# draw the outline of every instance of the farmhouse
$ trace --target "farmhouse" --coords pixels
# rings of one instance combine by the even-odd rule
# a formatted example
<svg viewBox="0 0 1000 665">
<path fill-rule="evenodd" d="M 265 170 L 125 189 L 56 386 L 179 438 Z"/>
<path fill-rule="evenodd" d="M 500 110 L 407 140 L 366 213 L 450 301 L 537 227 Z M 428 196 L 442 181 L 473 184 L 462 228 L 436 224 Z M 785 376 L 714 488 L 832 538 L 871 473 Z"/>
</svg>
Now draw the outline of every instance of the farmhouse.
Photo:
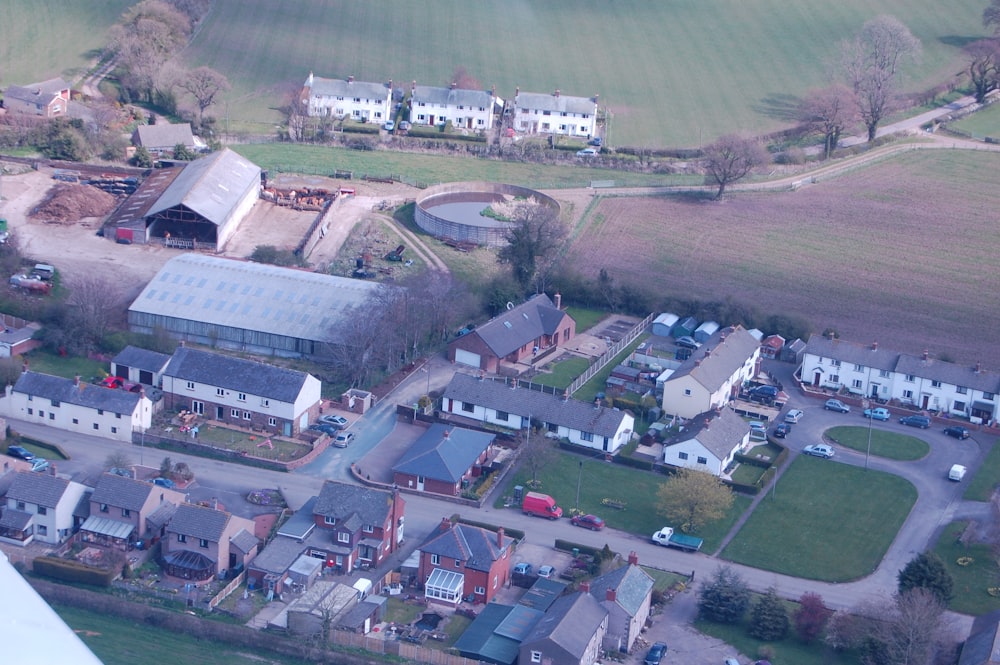
<svg viewBox="0 0 1000 665">
<path fill-rule="evenodd" d="M 371 282 L 199 254 L 184 254 L 169 260 L 128 308 L 128 323 L 131 331 L 148 334 L 160 329 L 180 339 L 231 350 L 288 357 L 324 355 L 327 344 L 337 341 L 335 327 L 353 308 L 360 307 L 381 287 Z"/>
<path fill-rule="evenodd" d="M 557 396 L 517 386 L 516 381 L 509 383 L 501 380 L 483 379 L 456 373 L 442 395 L 442 411 L 457 416 L 514 430 L 526 429 L 531 421 L 541 422 L 548 437 L 568 439 L 571 443 L 610 454 L 614 454 L 631 439 L 635 418 L 628 412 Z"/>
<path fill-rule="evenodd" d="M 387 84 L 355 81 L 352 75 L 345 80 L 316 77 L 310 72 L 299 97 L 302 110 L 309 116 L 352 120 L 358 122 L 373 122 L 381 124 L 390 118 L 393 95 L 393 87 L 391 79 Z"/>
<path fill-rule="evenodd" d="M 742 385 L 757 375 L 760 353 L 759 342 L 743 328 L 738 326 L 724 329 L 717 332 L 675 370 L 663 383 L 663 409 L 665 413 L 684 418 L 692 418 L 699 414 L 721 407 L 737 396 Z M 674 335 L 681 323 L 674 327 Z"/>
<path fill-rule="evenodd" d="M 885 402 L 894 400 L 903 406 L 968 418 L 975 424 L 995 422 L 999 416 L 1000 372 L 984 370 L 979 362 L 974 366 L 964 366 L 930 358 L 926 350 L 920 357 L 879 348 L 878 342 L 866 345 L 814 335 L 807 342 L 800 370 L 802 381 L 813 386 L 846 391 L 853 394 Z"/>
<path fill-rule="evenodd" d="M 441 424 L 434 424 L 406 450 L 393 468 L 393 481 L 396 486 L 450 496 L 459 494 L 463 486 L 484 474 L 484 467 L 495 452 L 495 435 Z"/>
<path fill-rule="evenodd" d="M 510 573 L 510 557 L 515 540 L 505 535 L 501 527 L 496 533 L 480 527 L 452 522 L 445 517 L 437 530 L 433 531 L 419 548 L 420 555 L 418 573 L 420 582 L 424 585 L 425 597 L 428 601 L 457 606 L 463 599 L 479 604 L 489 603 L 498 592 L 506 586 Z"/>
<path fill-rule="evenodd" d="M 163 238 L 166 244 L 174 247 L 222 250 L 259 197 L 261 168 L 227 148 L 193 161 L 182 167 L 157 170 L 108 218 L 107 227 L 113 228 L 116 241 L 132 243 L 146 243 L 151 237 Z"/>
<path fill-rule="evenodd" d="M 563 95 L 557 90 L 551 94 L 521 92 L 518 87 L 511 108 L 513 126 L 516 131 L 531 134 L 548 134 L 587 138 L 595 135 L 597 126 L 598 96 L 586 98 Z"/>
<path fill-rule="evenodd" d="M 45 81 L 24 86 L 9 86 L 4 92 L 3 106 L 11 113 L 49 118 L 62 116 L 67 113 L 70 100 L 70 85 L 60 78 L 56 78 Z"/>
<path fill-rule="evenodd" d="M 496 99 L 495 87 L 491 92 L 458 88 L 454 82 L 449 88 L 418 86 L 414 80 L 411 88 L 410 103 L 410 121 L 413 125 L 434 126 L 450 123 L 457 129 L 480 131 L 487 131 L 492 129 Z"/>
<path fill-rule="evenodd" d="M 744 452 L 749 446 L 750 429 L 746 422 L 731 409 L 722 408 L 699 414 L 685 423 L 680 433 L 664 443 L 663 450 L 663 460 L 665 464 L 708 472 L 721 478 L 737 453 Z"/>
<path fill-rule="evenodd" d="M 449 345 L 448 354 L 449 360 L 493 373 L 499 372 L 502 366 L 516 365 L 536 357 L 551 348 L 568 343 L 575 334 L 575 321 L 561 309 L 561 296 L 556 294 L 554 303 L 546 294 L 537 294 L 518 306 L 511 308 L 485 324 L 453 340 Z"/>
<path fill-rule="evenodd" d="M 184 409 L 216 421 L 264 430 L 285 436 L 292 436 L 307 428 L 310 420 L 318 416 L 322 382 L 307 373 L 181 346 L 174 353 L 163 374 L 162 385 L 165 407 L 170 410 Z"/>
<path fill-rule="evenodd" d="M 133 133 L 131 139 L 134 146 L 145 148 L 152 155 L 173 155 L 176 146 L 180 145 L 192 151 L 199 147 L 193 134 L 190 123 L 162 123 L 153 125 L 139 125 Z"/>
<path fill-rule="evenodd" d="M 131 443 L 133 433 L 151 427 L 152 403 L 144 392 L 134 392 L 81 382 L 79 378 L 69 379 L 25 370 L 13 386 L 7 386 L 7 399 L 0 400 L 0 412 L 9 417 L 41 423 L 54 428 Z"/>
</svg>

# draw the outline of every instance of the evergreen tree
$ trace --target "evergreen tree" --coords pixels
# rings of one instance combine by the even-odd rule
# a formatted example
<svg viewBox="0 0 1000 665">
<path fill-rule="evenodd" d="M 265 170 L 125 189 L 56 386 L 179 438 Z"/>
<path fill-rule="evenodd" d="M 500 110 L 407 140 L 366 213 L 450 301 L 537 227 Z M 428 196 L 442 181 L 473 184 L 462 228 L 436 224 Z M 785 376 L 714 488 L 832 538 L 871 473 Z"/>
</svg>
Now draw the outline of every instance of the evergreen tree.
<svg viewBox="0 0 1000 665">
<path fill-rule="evenodd" d="M 947 605 L 953 594 L 953 580 L 944 563 L 939 556 L 932 552 L 924 552 L 919 554 L 906 565 L 898 574 L 898 592 L 902 594 L 916 588 L 923 588 L 931 592 L 943 605 Z"/>
<path fill-rule="evenodd" d="M 699 612 L 702 618 L 719 623 L 735 624 L 742 620 L 747 610 L 750 600 L 750 592 L 746 583 L 740 575 L 728 567 L 719 567 L 711 579 L 700 590 L 698 601 Z"/>
<path fill-rule="evenodd" d="M 759 598 L 752 608 L 749 631 L 750 635 L 758 639 L 766 641 L 775 641 L 783 639 L 786 635 L 789 627 L 789 620 L 785 606 L 776 594 L 774 587 L 768 589 L 767 593 Z"/>
</svg>

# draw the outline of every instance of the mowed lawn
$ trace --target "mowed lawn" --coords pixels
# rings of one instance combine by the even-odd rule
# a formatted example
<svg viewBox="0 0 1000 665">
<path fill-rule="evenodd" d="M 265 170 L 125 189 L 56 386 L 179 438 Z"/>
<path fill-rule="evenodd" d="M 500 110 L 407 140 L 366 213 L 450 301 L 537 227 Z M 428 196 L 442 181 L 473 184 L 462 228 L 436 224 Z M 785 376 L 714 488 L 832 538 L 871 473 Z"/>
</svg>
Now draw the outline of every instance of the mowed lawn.
<svg viewBox="0 0 1000 665">
<path fill-rule="evenodd" d="M 757 505 L 747 522 L 722 553 L 723 558 L 753 567 L 797 577 L 833 582 L 846 582 L 874 572 L 917 499 L 916 487 L 904 479 L 888 474 L 811 457 L 799 456 L 782 475 L 775 489 Z"/>
<path fill-rule="evenodd" d="M 906 90 L 921 90 L 951 79 L 962 68 L 961 43 L 986 35 L 980 21 L 985 2 L 965 0 L 944 6 L 932 0 L 848 0 L 836 3 L 789 3 L 785 0 L 680 0 L 673 2 L 582 0 L 512 0 L 500 3 L 429 0 L 419 3 L 300 0 L 277 7 L 267 0 L 218 0 L 191 47 L 182 55 L 189 64 L 212 66 L 228 76 L 234 88 L 227 96 L 230 120 L 255 132 L 270 131 L 283 118 L 278 110 L 300 89 L 310 70 L 319 76 L 411 84 L 446 86 L 461 67 L 485 89 L 495 85 L 501 98 L 512 97 L 516 89 L 588 97 L 595 95 L 612 112 L 608 135 L 611 145 L 695 146 L 731 131 L 769 132 L 786 126 L 799 97 L 811 88 L 822 86 L 840 41 L 855 34 L 865 21 L 882 13 L 898 16 L 923 43 L 923 56 L 902 84 Z M 221 119 L 225 114 L 220 103 L 213 111 Z"/>
<path fill-rule="evenodd" d="M 948 127 L 972 133 L 976 137 L 984 137 L 988 136 L 1000 139 L 1000 104 L 995 103 L 954 123 L 949 123 Z"/>
<path fill-rule="evenodd" d="M 995 222 L 1000 154 L 982 151 L 915 151 L 794 192 L 772 193 L 737 193 L 719 203 L 673 196 L 602 199 L 579 224 L 564 263 L 595 280 L 603 267 L 618 282 L 685 301 L 737 301 L 765 313 L 803 317 L 817 333 L 831 326 L 844 339 L 867 343 L 876 340 L 885 347 L 917 354 L 929 349 L 932 357 L 947 351 L 952 361 L 984 362 L 987 367 L 1000 367 L 1000 345 L 982 345 L 983 331 L 1000 329 L 1000 271 L 996 270 L 995 248 L 1000 242 L 1000 227 Z M 955 297 L 963 293 L 974 293 L 976 297 Z"/>
</svg>

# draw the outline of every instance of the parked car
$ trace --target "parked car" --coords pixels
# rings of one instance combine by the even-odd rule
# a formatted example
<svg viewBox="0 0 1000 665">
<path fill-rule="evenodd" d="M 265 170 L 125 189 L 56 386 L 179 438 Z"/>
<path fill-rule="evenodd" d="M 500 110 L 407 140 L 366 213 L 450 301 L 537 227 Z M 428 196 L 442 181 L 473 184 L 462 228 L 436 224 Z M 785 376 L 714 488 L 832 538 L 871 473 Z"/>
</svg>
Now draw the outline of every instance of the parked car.
<svg viewBox="0 0 1000 665">
<path fill-rule="evenodd" d="M 161 477 L 153 478 L 153 484 L 162 487 L 170 489 L 176 489 L 176 483 L 170 479 Z"/>
<path fill-rule="evenodd" d="M 12 457 L 14 457 L 28 461 L 33 461 L 36 456 L 25 448 L 19 445 L 8 445 L 7 454 Z"/>
<path fill-rule="evenodd" d="M 590 157 L 598 155 L 599 150 L 595 148 L 587 148 L 577 151 L 576 155 L 582 157 Z"/>
<path fill-rule="evenodd" d="M 408 121 L 401 121 L 399 124 L 399 130 L 402 131 L 407 131 L 411 128 L 412 124 Z"/>
<path fill-rule="evenodd" d="M 353 441 L 356 435 L 352 432 L 339 432 L 333 442 L 333 446 L 340 448 L 347 448 Z"/>
<path fill-rule="evenodd" d="M 728 658 L 724 660 L 724 665 L 740 665 L 738 659 L 734 658 Z"/>
<path fill-rule="evenodd" d="M 808 445 L 803 448 L 803 454 L 829 459 L 833 457 L 835 453 L 833 448 L 826 444 L 815 444 L 813 445 Z"/>
<path fill-rule="evenodd" d="M 601 518 L 597 516 L 589 514 L 577 515 L 571 519 L 571 524 L 595 531 L 602 530 L 605 526 L 605 521 Z"/>
<path fill-rule="evenodd" d="M 346 427 L 348 424 L 348 420 L 340 415 L 332 414 L 320 416 L 319 422 L 325 424 L 331 425 L 335 427 L 342 428 Z"/>
<path fill-rule="evenodd" d="M 679 347 L 694 350 L 698 349 L 700 346 L 700 344 L 690 336 L 683 336 L 676 339 L 675 344 Z"/>
<path fill-rule="evenodd" d="M 770 401 L 776 399 L 778 395 L 778 389 L 776 386 L 766 385 L 760 385 L 751 389 L 749 392 L 751 399 L 756 399 L 766 401 Z"/>
<path fill-rule="evenodd" d="M 784 420 L 787 423 L 792 423 L 790 424 L 798 423 L 801 418 L 804 414 L 802 410 L 796 409 L 792 409 L 785 415 Z"/>
<path fill-rule="evenodd" d="M 660 665 L 660 664 L 664 657 L 668 646 L 662 642 L 655 642 L 649 650 L 644 660 L 644 665 Z"/>
<path fill-rule="evenodd" d="M 776 426 L 774 432 L 774 436 L 778 438 L 785 438 L 791 431 L 791 426 L 787 423 L 781 423 Z"/>
<path fill-rule="evenodd" d="M 602 138 L 595 136 L 588 141 L 588 145 L 598 147 L 602 147 Z"/>
<path fill-rule="evenodd" d="M 550 578 L 554 576 L 556 571 L 554 567 L 550 565 L 543 565 L 539 567 L 538 572 L 539 577 L 544 578 Z"/>
<path fill-rule="evenodd" d="M 863 413 L 863 417 L 881 421 L 887 421 L 890 419 L 891 415 L 887 409 L 880 407 L 872 409 L 865 409 Z"/>
<path fill-rule="evenodd" d="M 966 428 L 962 426 L 949 426 L 944 429 L 944 433 L 949 436 L 962 440 L 966 439 L 970 437 L 970 431 Z"/>
<path fill-rule="evenodd" d="M 513 571 L 515 574 L 526 575 L 530 575 L 532 571 L 532 564 L 525 562 L 520 562 L 514 565 Z"/>
<path fill-rule="evenodd" d="M 320 422 L 312 424 L 307 429 L 321 432 L 330 436 L 336 436 L 339 430 L 340 429 L 332 425 Z"/>
<path fill-rule="evenodd" d="M 923 429 L 929 428 L 931 421 L 929 417 L 918 415 L 910 415 L 899 418 L 899 422 L 902 424 Z"/>
<path fill-rule="evenodd" d="M 32 466 L 31 471 L 36 472 L 41 472 L 49 469 L 50 465 L 49 461 L 43 458 L 37 457 L 32 461 Z"/>
<path fill-rule="evenodd" d="M 384 131 L 390 132 L 394 131 L 395 127 L 395 122 L 392 120 L 387 120 L 383 126 Z"/>
<path fill-rule="evenodd" d="M 828 399 L 824 405 L 824 409 L 842 413 L 850 413 L 850 406 L 837 399 Z"/>
</svg>

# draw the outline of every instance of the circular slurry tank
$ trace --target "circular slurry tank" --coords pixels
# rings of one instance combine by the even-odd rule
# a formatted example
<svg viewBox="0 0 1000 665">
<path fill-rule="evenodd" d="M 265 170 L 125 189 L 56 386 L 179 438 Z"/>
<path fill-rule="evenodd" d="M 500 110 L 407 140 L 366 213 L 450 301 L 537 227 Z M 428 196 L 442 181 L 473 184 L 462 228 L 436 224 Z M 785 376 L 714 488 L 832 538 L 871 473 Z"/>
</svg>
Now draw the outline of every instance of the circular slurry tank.
<svg viewBox="0 0 1000 665">
<path fill-rule="evenodd" d="M 550 209 L 558 216 L 560 207 L 554 199 L 535 190 L 512 185 L 484 182 L 461 182 L 435 186 L 427 189 L 416 200 L 414 218 L 418 226 L 435 237 L 480 245 L 497 246 L 506 243 L 505 236 L 510 223 L 481 214 L 487 208 L 496 204 L 515 206 L 522 203 L 538 205 Z"/>
</svg>

